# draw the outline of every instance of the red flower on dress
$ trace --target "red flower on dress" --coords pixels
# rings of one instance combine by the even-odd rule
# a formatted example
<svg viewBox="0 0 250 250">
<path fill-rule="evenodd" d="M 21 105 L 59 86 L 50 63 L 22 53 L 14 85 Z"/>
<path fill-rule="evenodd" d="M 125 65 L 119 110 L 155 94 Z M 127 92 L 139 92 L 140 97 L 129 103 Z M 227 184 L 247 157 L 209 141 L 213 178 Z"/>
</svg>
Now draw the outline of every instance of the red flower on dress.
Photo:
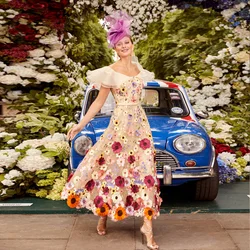
<svg viewBox="0 0 250 250">
<path fill-rule="evenodd" d="M 104 203 L 103 198 L 102 196 L 96 196 L 94 200 L 94 203 L 97 208 L 98 208 L 102 207 Z"/>
<path fill-rule="evenodd" d="M 123 177 L 119 176 L 115 179 L 115 182 L 116 186 L 120 187 L 124 187 L 125 183 L 125 181 Z"/>
<path fill-rule="evenodd" d="M 130 195 L 129 194 L 126 198 L 126 202 L 125 204 L 126 208 L 127 206 L 131 206 L 134 200 L 132 196 Z"/>
<path fill-rule="evenodd" d="M 132 185 L 131 189 L 133 193 L 135 193 L 139 192 L 139 188 L 138 185 Z"/>
<path fill-rule="evenodd" d="M 130 155 L 128 158 L 128 161 L 131 165 L 134 161 L 135 163 L 135 156 L 134 155 Z"/>
<path fill-rule="evenodd" d="M 99 165 L 101 165 L 105 164 L 105 158 L 104 157 L 100 157 L 98 161 Z"/>
<path fill-rule="evenodd" d="M 134 209 L 134 210 L 138 210 L 140 207 L 139 203 L 135 201 L 135 203 L 134 201 L 132 205 Z"/>
<path fill-rule="evenodd" d="M 102 190 L 104 195 L 108 195 L 109 193 L 109 188 L 107 187 L 103 187 Z"/>
<path fill-rule="evenodd" d="M 88 191 L 92 191 L 94 189 L 95 183 L 93 179 L 92 179 L 86 183 L 85 187 L 87 190 Z"/>
<path fill-rule="evenodd" d="M 150 148 L 151 143 L 149 139 L 145 138 L 144 139 L 140 141 L 140 147 L 144 150 L 148 148 Z"/>
<path fill-rule="evenodd" d="M 112 145 L 113 152 L 116 153 L 120 153 L 122 150 L 122 146 L 120 142 L 114 142 Z"/>
<path fill-rule="evenodd" d="M 155 181 L 153 177 L 150 175 L 146 176 L 145 175 L 144 182 L 149 189 L 151 187 L 154 186 Z"/>
</svg>

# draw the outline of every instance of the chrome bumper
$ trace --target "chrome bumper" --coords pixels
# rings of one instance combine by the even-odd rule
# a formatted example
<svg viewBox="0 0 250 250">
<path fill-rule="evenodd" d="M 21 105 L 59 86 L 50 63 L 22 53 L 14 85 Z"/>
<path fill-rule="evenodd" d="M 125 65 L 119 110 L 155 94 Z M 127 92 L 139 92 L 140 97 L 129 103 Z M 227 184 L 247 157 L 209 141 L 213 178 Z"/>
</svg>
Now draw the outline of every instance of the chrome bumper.
<svg viewBox="0 0 250 250">
<path fill-rule="evenodd" d="M 213 177 L 214 175 L 213 167 L 209 170 L 201 172 L 185 173 L 172 173 L 172 170 L 170 166 L 166 165 L 163 168 L 164 172 L 159 174 L 157 174 L 157 176 L 159 179 L 163 179 L 163 183 L 166 185 L 168 185 L 172 184 L 172 179 L 186 179 L 199 178 L 206 178 Z M 190 170 L 192 169 L 187 169 Z"/>
<path fill-rule="evenodd" d="M 213 154 L 210 166 L 190 167 L 184 167 L 172 168 L 168 165 L 164 165 L 163 168 L 163 173 L 157 173 L 157 177 L 160 179 L 163 179 L 163 184 L 166 185 L 171 185 L 173 179 L 190 179 L 195 178 L 193 179 L 208 178 L 213 177 L 215 174 L 213 167 L 214 166 L 215 156 L 214 147 L 213 149 Z M 193 171 L 191 170 L 201 170 L 198 172 L 190 172 L 188 171 Z M 175 170 L 183 170 L 183 172 L 181 171 L 176 171 L 175 173 Z"/>
</svg>

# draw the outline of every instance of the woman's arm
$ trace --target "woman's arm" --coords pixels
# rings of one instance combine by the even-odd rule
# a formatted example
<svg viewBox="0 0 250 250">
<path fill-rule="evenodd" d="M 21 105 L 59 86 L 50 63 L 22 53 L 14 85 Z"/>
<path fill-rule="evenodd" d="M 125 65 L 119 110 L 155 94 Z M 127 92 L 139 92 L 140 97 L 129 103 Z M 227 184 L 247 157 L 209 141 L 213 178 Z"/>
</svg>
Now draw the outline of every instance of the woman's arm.
<svg viewBox="0 0 250 250">
<path fill-rule="evenodd" d="M 107 98 L 110 91 L 110 88 L 101 87 L 97 97 L 93 103 L 91 105 L 86 114 L 79 123 L 79 125 L 83 128 L 87 125 L 90 120 L 98 113 L 104 104 Z"/>
<path fill-rule="evenodd" d="M 77 134 L 85 127 L 88 123 L 99 111 L 104 104 L 107 98 L 110 91 L 110 88 L 101 87 L 97 97 L 93 103 L 91 105 L 87 113 L 86 114 L 79 123 L 80 124 L 75 125 L 69 130 L 67 134 L 67 138 L 68 140 L 72 140 L 75 136 Z"/>
</svg>

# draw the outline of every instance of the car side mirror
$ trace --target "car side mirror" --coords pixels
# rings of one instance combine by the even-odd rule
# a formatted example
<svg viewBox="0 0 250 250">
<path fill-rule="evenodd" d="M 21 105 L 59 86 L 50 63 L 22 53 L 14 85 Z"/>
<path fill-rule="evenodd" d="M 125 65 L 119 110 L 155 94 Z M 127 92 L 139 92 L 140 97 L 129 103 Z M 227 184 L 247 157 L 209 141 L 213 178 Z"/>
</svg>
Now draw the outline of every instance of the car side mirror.
<svg viewBox="0 0 250 250">
<path fill-rule="evenodd" d="M 195 113 L 196 117 L 199 119 L 207 119 L 209 117 L 208 112 L 204 111 L 199 111 Z"/>
<path fill-rule="evenodd" d="M 81 111 L 76 111 L 76 113 L 74 114 L 74 118 L 78 123 L 80 121 Z"/>
</svg>

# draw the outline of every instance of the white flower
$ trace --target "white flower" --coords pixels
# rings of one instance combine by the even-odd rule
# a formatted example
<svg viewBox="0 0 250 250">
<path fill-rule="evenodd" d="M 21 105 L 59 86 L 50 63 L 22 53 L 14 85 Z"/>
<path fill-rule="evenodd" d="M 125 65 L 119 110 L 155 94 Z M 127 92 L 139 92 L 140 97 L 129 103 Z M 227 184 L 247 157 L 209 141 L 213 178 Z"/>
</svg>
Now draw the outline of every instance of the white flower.
<svg viewBox="0 0 250 250">
<path fill-rule="evenodd" d="M 50 168 L 55 164 L 55 159 L 50 157 L 46 157 L 42 155 L 27 155 L 19 161 L 17 163 L 17 167 L 24 171 L 29 171 L 33 172 L 37 170 L 40 170 Z"/>
<path fill-rule="evenodd" d="M 242 51 L 234 55 L 234 59 L 239 62 L 248 62 L 246 61 L 250 60 L 250 54 L 246 51 Z"/>
<path fill-rule="evenodd" d="M 5 174 L 4 178 L 5 176 L 5 180 L 6 179 L 10 180 L 14 178 L 22 176 L 22 173 L 20 171 L 16 170 L 10 170 L 8 174 Z"/>
<path fill-rule="evenodd" d="M 4 76 L 0 76 L 0 83 L 8 85 L 19 84 L 23 83 L 22 82 L 22 78 L 21 80 L 20 76 L 14 75 L 2 75 Z"/>
<path fill-rule="evenodd" d="M 44 142 L 40 139 L 32 139 L 30 140 L 26 140 L 22 142 L 22 143 L 15 147 L 15 149 L 23 149 L 27 146 L 30 146 L 31 148 L 35 148 L 40 146 L 44 144 Z"/>
<path fill-rule="evenodd" d="M 39 73 L 36 75 L 36 79 L 42 82 L 52 82 L 56 80 L 57 78 L 54 74 L 48 73 Z"/>
<path fill-rule="evenodd" d="M 250 172 L 250 165 L 249 165 L 245 167 L 244 170 L 246 172 Z"/>
<path fill-rule="evenodd" d="M 221 13 L 224 17 L 226 20 L 230 19 L 234 14 L 236 11 L 235 9 L 226 9 L 228 10 L 223 10 Z"/>
<path fill-rule="evenodd" d="M 22 93 L 22 91 L 20 90 L 16 90 L 12 91 L 8 91 L 7 94 L 7 99 L 11 100 L 15 100 L 19 98 Z"/>
<path fill-rule="evenodd" d="M 222 77 L 223 76 L 222 69 L 217 67 L 214 67 L 213 71 L 213 75 L 218 78 Z"/>
<path fill-rule="evenodd" d="M 23 66 L 8 66 L 3 70 L 6 71 L 8 73 L 13 73 L 17 75 L 18 76 L 30 78 L 35 77 L 37 74 L 38 73 L 34 70 L 30 68 L 27 68 Z"/>
<path fill-rule="evenodd" d="M 19 140 L 13 139 L 10 140 L 6 143 L 9 145 L 13 144 Z"/>
<path fill-rule="evenodd" d="M 28 51 L 29 56 L 32 57 L 41 57 L 45 55 L 45 51 L 42 49 L 36 49 Z"/>
<path fill-rule="evenodd" d="M 15 133 L 11 133 L 3 132 L 1 133 L 0 134 L 0 138 L 2 138 L 6 136 L 14 137 L 18 135 Z"/>
<path fill-rule="evenodd" d="M 42 153 L 40 150 L 31 148 L 32 149 L 30 149 L 26 151 L 26 155 L 31 156 L 35 156 L 43 154 Z"/>
<path fill-rule="evenodd" d="M 1 189 L 0 192 L 0 196 L 2 196 L 6 194 L 7 188 L 3 188 L 5 189 Z"/>
<path fill-rule="evenodd" d="M 228 165 L 230 165 L 235 162 L 236 158 L 236 155 L 234 154 L 232 154 L 228 152 L 221 152 L 223 153 L 219 153 L 218 156 L 221 160 L 222 160 Z"/>
<path fill-rule="evenodd" d="M 47 136 L 43 138 L 42 139 L 42 140 L 47 142 L 50 141 L 58 141 L 56 142 L 65 141 L 66 139 L 66 138 L 65 134 L 59 133 L 55 133 L 55 134 Z"/>
<path fill-rule="evenodd" d="M 47 58 L 48 57 L 60 58 L 66 53 L 62 50 L 58 50 L 60 49 L 56 50 L 53 50 L 46 53 Z"/>
<path fill-rule="evenodd" d="M 2 184 L 6 186 L 13 186 L 15 183 L 11 180 L 3 179 L 5 180 L 1 181 Z"/>
<path fill-rule="evenodd" d="M 0 167 L 5 167 L 7 168 L 14 164 L 17 160 L 20 154 L 20 152 L 16 152 L 14 149 L 10 149 L 8 150 L 0 150 Z"/>
<path fill-rule="evenodd" d="M 4 170 L 1 166 L 0 169 L 0 174 L 4 172 Z"/>
<path fill-rule="evenodd" d="M 250 162 L 250 153 L 248 153 L 244 155 L 243 158 L 248 162 Z"/>
<path fill-rule="evenodd" d="M 49 34 L 49 35 L 43 38 L 39 39 L 39 42 L 42 44 L 54 44 L 58 43 L 58 36 L 53 34 Z"/>
</svg>

